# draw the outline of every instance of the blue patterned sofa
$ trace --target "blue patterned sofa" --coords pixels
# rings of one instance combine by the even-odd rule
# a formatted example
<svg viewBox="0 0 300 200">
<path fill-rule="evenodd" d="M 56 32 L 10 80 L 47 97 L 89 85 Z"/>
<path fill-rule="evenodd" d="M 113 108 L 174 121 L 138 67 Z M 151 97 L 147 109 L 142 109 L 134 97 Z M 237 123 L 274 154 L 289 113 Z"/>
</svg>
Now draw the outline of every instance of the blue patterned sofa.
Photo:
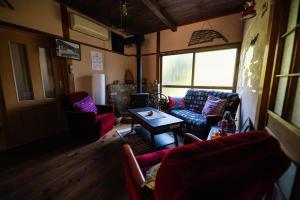
<svg viewBox="0 0 300 200">
<path fill-rule="evenodd" d="M 208 95 L 210 95 L 224 99 L 228 99 L 225 106 L 224 111 L 230 111 L 234 118 L 240 101 L 239 97 L 237 93 L 229 93 L 217 91 L 199 90 L 193 89 L 189 89 L 184 97 L 185 105 L 185 109 L 172 109 L 167 111 L 172 115 L 184 120 L 185 122 L 183 126 L 183 131 L 192 133 L 204 140 L 206 140 L 209 130 L 212 125 L 216 125 L 218 121 L 222 120 L 222 115 L 218 116 L 214 115 L 210 115 L 206 117 L 202 115 L 202 110 L 204 106 L 207 99 Z"/>
</svg>

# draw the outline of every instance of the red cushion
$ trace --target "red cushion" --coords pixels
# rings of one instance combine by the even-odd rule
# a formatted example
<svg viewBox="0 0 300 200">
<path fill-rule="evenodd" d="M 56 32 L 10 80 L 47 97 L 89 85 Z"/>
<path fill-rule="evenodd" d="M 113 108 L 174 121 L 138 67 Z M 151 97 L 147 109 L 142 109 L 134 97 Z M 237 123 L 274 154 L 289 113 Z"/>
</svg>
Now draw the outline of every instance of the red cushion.
<svg viewBox="0 0 300 200">
<path fill-rule="evenodd" d="M 168 96 L 169 102 L 169 108 L 172 109 L 184 109 L 185 107 L 185 102 L 183 97 L 172 97 Z"/>
<path fill-rule="evenodd" d="M 96 116 L 96 121 L 99 125 L 100 126 L 99 133 L 100 137 L 107 133 L 107 132 L 113 128 L 114 120 L 115 122 L 115 117 L 114 113 L 103 113 L 105 114 L 100 114 Z"/>
</svg>

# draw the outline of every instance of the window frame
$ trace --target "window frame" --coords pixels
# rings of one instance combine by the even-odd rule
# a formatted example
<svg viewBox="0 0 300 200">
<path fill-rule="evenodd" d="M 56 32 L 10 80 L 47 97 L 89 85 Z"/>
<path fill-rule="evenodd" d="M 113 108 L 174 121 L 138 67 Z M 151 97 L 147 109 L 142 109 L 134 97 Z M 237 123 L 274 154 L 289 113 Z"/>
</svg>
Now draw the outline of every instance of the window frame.
<svg viewBox="0 0 300 200">
<path fill-rule="evenodd" d="M 222 45 L 218 45 L 207 47 L 202 47 L 198 48 L 186 49 L 182 50 L 165 52 L 161 52 L 160 55 L 159 82 L 161 86 L 160 88 L 160 92 L 162 92 L 162 88 L 183 88 L 200 89 L 204 89 L 225 90 L 232 90 L 232 92 L 236 92 L 237 86 L 238 73 L 239 69 L 240 55 L 241 47 L 241 43 L 234 43 L 230 44 Z M 226 50 L 229 49 L 237 49 L 236 56 L 236 60 L 234 70 L 233 82 L 232 86 L 196 86 L 194 85 L 195 65 L 196 55 L 197 53 L 213 51 L 222 50 Z M 185 54 L 187 53 L 193 53 L 192 70 L 191 84 L 189 85 L 163 85 L 162 82 L 163 62 L 163 56 L 167 56 Z"/>
<path fill-rule="evenodd" d="M 297 82 L 299 77 L 299 72 L 297 67 L 300 67 L 300 62 L 298 58 L 300 57 L 300 29 L 299 27 L 292 30 L 287 30 L 287 23 L 289 15 L 289 11 L 291 0 L 287 3 L 283 4 L 285 6 L 281 9 L 285 11 L 283 16 L 281 16 L 281 20 L 279 25 L 280 27 L 277 40 L 277 46 L 274 64 L 274 68 L 272 76 L 272 82 L 270 100 L 269 107 L 268 109 L 275 114 L 274 112 L 277 92 L 279 86 L 279 82 L 280 78 L 284 77 L 288 78 L 287 86 L 286 90 L 283 104 L 282 113 L 279 117 L 285 120 L 290 123 L 291 111 L 294 101 L 296 89 Z M 283 56 L 285 40 L 286 36 L 287 36 L 295 31 L 295 35 L 292 59 L 290 68 L 288 74 L 281 74 L 281 68 Z M 297 24 L 300 24 L 300 11 L 298 14 Z"/>
<path fill-rule="evenodd" d="M 38 51 L 38 57 L 39 55 L 39 48 L 42 48 L 46 50 L 46 55 L 48 56 L 49 62 L 51 66 L 52 75 L 53 81 L 53 90 L 54 96 L 52 97 L 47 97 L 45 88 L 44 81 L 45 81 L 43 77 L 41 64 L 39 60 L 40 74 L 42 82 L 42 85 L 44 97 L 46 99 L 55 99 L 57 96 L 57 91 L 55 69 L 53 61 L 53 57 L 52 50 L 51 48 L 44 45 L 40 45 L 37 47 Z"/>
</svg>

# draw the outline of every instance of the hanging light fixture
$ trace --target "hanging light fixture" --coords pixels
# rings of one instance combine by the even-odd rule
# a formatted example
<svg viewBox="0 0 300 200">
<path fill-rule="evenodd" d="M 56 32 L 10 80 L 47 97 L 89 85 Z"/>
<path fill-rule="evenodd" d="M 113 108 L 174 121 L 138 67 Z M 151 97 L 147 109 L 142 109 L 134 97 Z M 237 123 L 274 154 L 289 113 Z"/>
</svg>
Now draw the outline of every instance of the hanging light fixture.
<svg viewBox="0 0 300 200">
<path fill-rule="evenodd" d="M 122 16 L 126 17 L 128 14 L 127 5 L 127 1 L 125 0 L 120 0 L 120 12 Z"/>
<path fill-rule="evenodd" d="M 244 20 L 252 18 L 256 16 L 256 10 L 254 9 L 255 5 L 256 5 L 255 0 L 249 0 L 245 2 L 244 5 L 244 11 L 242 13 L 242 19 L 244 19 Z"/>
<path fill-rule="evenodd" d="M 127 1 L 125 0 L 120 0 L 120 29 L 122 33 L 124 31 L 123 26 L 123 18 L 127 16 L 128 14 L 127 5 Z"/>
</svg>

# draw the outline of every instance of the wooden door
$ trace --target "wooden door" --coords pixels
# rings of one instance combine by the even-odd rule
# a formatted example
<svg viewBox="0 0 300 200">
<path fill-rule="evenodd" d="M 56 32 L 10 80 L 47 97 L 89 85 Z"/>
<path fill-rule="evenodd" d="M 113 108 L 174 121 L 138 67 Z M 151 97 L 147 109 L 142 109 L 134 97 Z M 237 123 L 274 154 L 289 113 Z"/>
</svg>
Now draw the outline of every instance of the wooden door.
<svg viewBox="0 0 300 200">
<path fill-rule="evenodd" d="M 61 61 L 57 57 L 53 56 L 53 39 L 47 36 L 6 28 L 0 28 L 0 73 L 5 113 L 5 123 L 3 126 L 6 147 L 8 148 L 26 143 L 61 132 L 64 128 L 64 119 L 61 107 L 58 98 L 63 92 L 64 87 L 63 82 L 62 71 L 60 65 Z"/>
<path fill-rule="evenodd" d="M 295 200 L 300 198 L 300 174 L 299 170 L 300 158 L 300 92 L 300 31 L 299 27 L 300 23 L 300 0 L 291 0 L 287 1 L 283 0 L 278 0 L 276 4 L 278 12 L 274 14 L 276 18 L 278 26 L 278 34 L 276 44 L 276 50 L 274 60 L 272 83 L 269 101 L 268 112 L 268 120 L 265 129 L 272 135 L 277 138 L 286 154 L 291 158 L 292 164 L 288 170 L 280 179 L 276 185 L 277 188 L 274 199 Z"/>
</svg>

